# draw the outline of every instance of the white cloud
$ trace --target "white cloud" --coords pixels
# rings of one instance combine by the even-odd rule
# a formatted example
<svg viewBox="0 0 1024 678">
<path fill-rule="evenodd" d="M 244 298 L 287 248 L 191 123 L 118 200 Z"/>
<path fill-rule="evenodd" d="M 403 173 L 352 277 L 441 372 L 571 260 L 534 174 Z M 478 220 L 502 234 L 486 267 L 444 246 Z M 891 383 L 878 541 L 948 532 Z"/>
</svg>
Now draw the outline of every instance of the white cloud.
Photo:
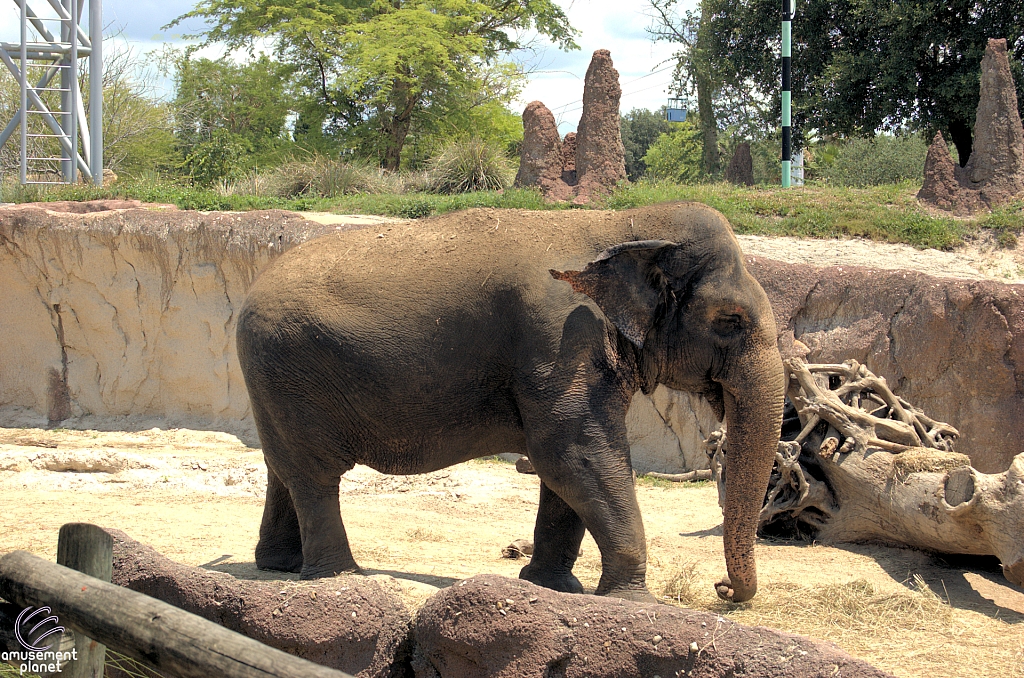
<svg viewBox="0 0 1024 678">
<path fill-rule="evenodd" d="M 671 58 L 678 46 L 662 42 L 654 43 L 645 29 L 651 24 L 647 14 L 648 0 L 578 0 L 574 2 L 562 2 L 571 24 L 581 32 L 576 41 L 582 49 L 568 54 L 549 44 L 534 59 L 535 70 L 518 103 L 523 108 L 528 101 L 539 100 L 545 103 L 555 115 L 561 133 L 575 130 L 581 111 L 584 78 L 593 50 L 608 49 L 619 75 L 623 93 L 620 106 L 623 111 L 639 108 L 656 109 L 665 104 L 671 80 Z M 682 0 L 683 9 L 695 5 L 695 0 Z"/>
</svg>

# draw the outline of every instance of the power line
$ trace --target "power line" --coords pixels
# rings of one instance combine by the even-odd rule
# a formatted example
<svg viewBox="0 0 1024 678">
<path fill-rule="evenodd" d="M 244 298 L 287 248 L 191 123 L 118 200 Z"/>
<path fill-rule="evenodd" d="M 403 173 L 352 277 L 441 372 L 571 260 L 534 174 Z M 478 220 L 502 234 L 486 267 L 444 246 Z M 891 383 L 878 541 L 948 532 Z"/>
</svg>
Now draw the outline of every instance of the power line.
<svg viewBox="0 0 1024 678">
<path fill-rule="evenodd" d="M 669 81 L 660 84 L 632 91 L 632 92 L 621 94 L 620 100 L 632 95 L 652 89 L 660 87 L 665 87 L 672 83 Z M 577 111 L 582 110 L 583 106 L 581 105 L 572 109 L 561 111 L 560 110 L 559 115 L 565 115 Z M 566 105 L 572 105 L 571 103 Z"/>
<path fill-rule="evenodd" d="M 629 85 L 649 77 L 675 68 L 675 65 L 673 64 L 651 72 L 622 84 L 621 87 L 624 88 Z M 569 102 L 563 105 L 550 108 L 553 112 L 560 109 L 564 109 L 569 106 L 582 103 L 582 99 Z M 576 110 L 580 110 L 580 108 L 576 108 L 568 111 L 561 111 L 562 114 L 573 112 Z M 629 93 L 634 94 L 640 91 L 644 91 L 652 88 L 646 88 Z M 625 94 L 621 96 L 629 96 L 629 94 Z M 663 83 L 666 85 L 671 83 Z"/>
</svg>

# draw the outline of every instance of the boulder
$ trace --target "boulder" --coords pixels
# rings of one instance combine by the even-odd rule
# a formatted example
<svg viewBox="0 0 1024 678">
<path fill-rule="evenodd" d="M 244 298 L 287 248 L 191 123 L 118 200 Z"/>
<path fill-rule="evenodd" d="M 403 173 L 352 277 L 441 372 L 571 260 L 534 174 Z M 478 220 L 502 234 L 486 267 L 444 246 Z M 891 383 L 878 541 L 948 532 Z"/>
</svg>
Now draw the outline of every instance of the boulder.
<svg viewBox="0 0 1024 678">
<path fill-rule="evenodd" d="M 965 187 L 979 192 L 982 199 L 991 207 L 1007 202 L 1024 194 L 1024 137 L 1015 88 L 1007 56 L 1007 43 L 1005 39 L 989 39 L 982 61 L 980 95 L 974 129 L 973 151 L 963 170 L 961 179 Z"/>
<path fill-rule="evenodd" d="M 158 599 L 285 652 L 364 678 L 386 678 L 404 676 L 410 651 L 410 616 L 396 592 L 387 590 L 376 580 L 356 575 L 302 582 L 238 580 L 228 574 L 179 564 L 168 559 L 149 547 L 134 541 L 120 530 L 107 530 L 114 539 L 113 583 Z"/>
<path fill-rule="evenodd" d="M 737 147 L 726 169 L 725 176 L 726 180 L 736 184 L 745 185 L 749 186 L 754 184 L 752 160 L 749 142 L 742 142 Z"/>
<path fill-rule="evenodd" d="M 716 615 L 652 603 L 644 604 L 591 595 L 559 593 L 525 581 L 482 574 L 452 586 L 432 597 L 420 610 L 414 623 L 415 650 L 412 664 L 417 678 L 538 678 L 550 676 L 578 676 L 620 678 L 687 676 L 698 678 L 737 676 L 758 678 L 857 676 L 867 678 L 889 675 L 827 643 L 761 627 L 749 627 L 726 620 Z"/>
<path fill-rule="evenodd" d="M 576 202 L 585 203 L 593 197 L 610 191 L 620 181 L 626 178 L 623 144 L 621 138 L 619 107 L 621 92 L 617 71 L 614 67 L 608 50 L 595 50 L 585 78 L 583 108 L 576 137 Z"/>
<path fill-rule="evenodd" d="M 540 100 L 529 103 L 523 113 L 524 137 L 521 148 L 520 167 L 513 185 L 520 187 L 538 187 L 548 200 L 566 200 L 572 191 L 562 178 L 563 170 L 562 144 L 554 117 L 548 108 Z"/>
</svg>

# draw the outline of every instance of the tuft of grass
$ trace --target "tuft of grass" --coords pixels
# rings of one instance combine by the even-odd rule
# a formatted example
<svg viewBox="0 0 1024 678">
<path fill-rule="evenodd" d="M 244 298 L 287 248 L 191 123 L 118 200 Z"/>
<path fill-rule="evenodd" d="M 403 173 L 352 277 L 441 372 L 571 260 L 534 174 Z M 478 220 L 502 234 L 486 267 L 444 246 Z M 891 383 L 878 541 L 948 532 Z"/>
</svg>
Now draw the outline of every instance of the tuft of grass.
<svg viewBox="0 0 1024 678">
<path fill-rule="evenodd" d="M 514 178 L 514 172 L 512 164 L 499 147 L 491 145 L 478 137 L 453 142 L 446 147 L 430 162 L 428 171 L 432 190 L 445 194 L 456 194 L 478 191 L 501 190 L 510 186 Z"/>
<path fill-rule="evenodd" d="M 703 590 L 706 586 L 696 562 L 691 561 L 684 564 L 666 583 L 662 589 L 661 594 L 662 599 L 672 601 L 676 604 L 689 608 L 697 608 L 700 601 L 706 598 Z"/>
</svg>

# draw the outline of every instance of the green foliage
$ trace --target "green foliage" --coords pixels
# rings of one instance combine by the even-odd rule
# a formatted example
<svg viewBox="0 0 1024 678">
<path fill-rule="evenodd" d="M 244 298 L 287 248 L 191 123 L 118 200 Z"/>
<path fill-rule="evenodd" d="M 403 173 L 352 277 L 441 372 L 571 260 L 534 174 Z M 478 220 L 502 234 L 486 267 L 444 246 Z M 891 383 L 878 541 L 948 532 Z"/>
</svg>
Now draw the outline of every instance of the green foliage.
<svg viewBox="0 0 1024 678">
<path fill-rule="evenodd" d="M 908 125 L 930 139 L 938 129 L 966 155 L 971 143 L 971 131 L 979 98 L 979 66 L 989 37 L 1005 37 L 1016 58 L 1011 61 L 1020 105 L 1024 105 L 1024 72 L 1018 57 L 1024 48 L 1024 16 L 1019 2 L 1002 0 L 856 0 L 841 3 L 827 0 L 799 0 L 793 25 L 793 130 L 815 129 L 824 134 L 871 135 L 878 130 L 896 131 Z M 724 66 L 742 82 L 752 83 L 763 100 L 771 101 L 774 120 L 779 120 L 779 4 L 777 0 L 702 0 L 710 34 L 709 59 Z"/>
<path fill-rule="evenodd" d="M 657 111 L 652 111 L 645 109 L 634 109 L 620 118 L 622 139 L 625 153 L 625 161 L 627 177 L 630 181 L 637 181 L 647 172 L 647 166 L 643 159 L 649 148 L 662 134 L 670 132 L 671 126 L 665 119 L 664 109 Z"/>
<path fill-rule="evenodd" d="M 302 99 L 303 131 L 315 141 L 320 134 L 344 138 L 366 152 L 373 151 L 387 169 L 398 170 L 405 139 L 418 123 L 429 128 L 453 111 L 461 110 L 490 98 L 509 103 L 515 93 L 495 76 L 496 69 L 508 75 L 508 66 L 499 66 L 500 57 L 524 46 L 519 37 L 535 31 L 564 48 L 574 48 L 573 31 L 561 7 L 552 0 L 401 0 L 382 2 L 312 0 L 292 4 L 277 0 L 201 0 L 193 10 L 171 24 L 187 18 L 203 18 L 211 27 L 203 33 L 207 43 L 223 42 L 230 48 L 254 48 L 255 42 L 273 38 L 278 59 L 291 68 Z"/>
<path fill-rule="evenodd" d="M 837 146 L 825 146 L 819 159 L 818 154 L 812 150 L 815 160 L 808 177 L 822 180 L 835 185 L 856 186 L 866 186 L 897 183 L 908 180 L 919 181 L 923 175 L 927 147 L 920 135 L 898 136 L 880 135 L 871 139 L 856 138 Z"/>
<path fill-rule="evenodd" d="M 703 150 L 700 131 L 688 120 L 683 123 L 671 123 L 672 131 L 661 134 L 649 148 L 642 159 L 650 176 L 655 179 L 668 179 L 684 184 L 697 182 L 704 176 L 701 167 Z"/>
<path fill-rule="evenodd" d="M 247 64 L 238 64 L 227 58 L 216 60 L 194 58 L 187 52 L 171 52 L 165 56 L 174 74 L 175 96 L 173 103 L 175 137 L 184 161 L 184 169 L 200 185 L 208 186 L 219 180 L 236 178 L 268 156 L 272 157 L 282 141 L 281 137 L 289 110 L 289 99 L 285 95 L 286 68 L 263 56 Z"/>
<path fill-rule="evenodd" d="M 451 142 L 436 158 L 429 163 L 429 171 L 431 186 L 436 192 L 449 194 L 483 190 L 499 190 L 510 186 L 515 174 L 510 162 L 500 149 L 476 137 Z"/>
</svg>

